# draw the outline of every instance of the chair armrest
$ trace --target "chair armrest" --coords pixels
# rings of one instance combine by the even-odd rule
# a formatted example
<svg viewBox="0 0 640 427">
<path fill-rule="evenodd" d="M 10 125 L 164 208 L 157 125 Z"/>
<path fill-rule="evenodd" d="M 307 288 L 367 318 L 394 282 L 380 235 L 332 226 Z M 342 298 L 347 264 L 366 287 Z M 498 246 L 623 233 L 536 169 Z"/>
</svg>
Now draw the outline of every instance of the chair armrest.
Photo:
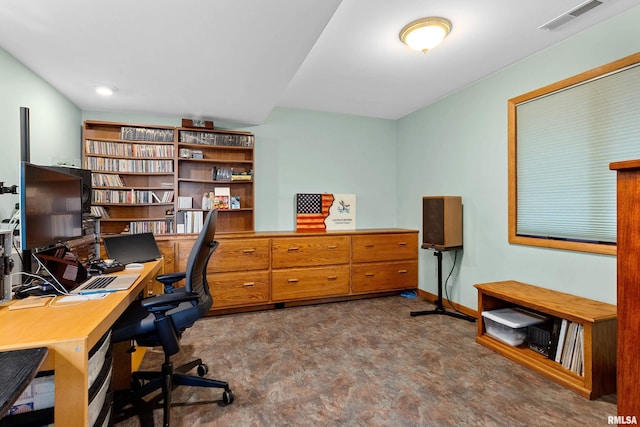
<svg viewBox="0 0 640 427">
<path fill-rule="evenodd" d="M 174 288 L 173 284 L 177 282 L 186 278 L 186 272 L 175 272 L 173 273 L 169 273 L 156 276 L 156 280 L 160 282 L 164 285 L 164 290 L 165 294 L 169 294 L 173 292 Z"/>
<path fill-rule="evenodd" d="M 183 302 L 193 301 L 197 301 L 199 298 L 198 294 L 193 292 L 189 293 L 183 292 L 179 293 L 174 293 L 158 295 L 141 300 L 140 305 L 152 313 L 158 312 L 163 313 L 176 307 Z"/>
</svg>

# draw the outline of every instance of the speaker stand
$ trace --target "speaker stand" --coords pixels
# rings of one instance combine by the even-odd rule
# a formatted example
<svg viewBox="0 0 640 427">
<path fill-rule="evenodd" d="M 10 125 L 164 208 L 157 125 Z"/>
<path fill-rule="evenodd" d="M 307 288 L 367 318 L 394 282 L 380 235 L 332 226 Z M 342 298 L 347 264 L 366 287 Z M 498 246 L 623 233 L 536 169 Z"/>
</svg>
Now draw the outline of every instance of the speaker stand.
<svg viewBox="0 0 640 427">
<path fill-rule="evenodd" d="M 442 251 L 436 250 L 434 254 L 437 258 L 438 287 L 438 296 L 436 302 L 435 301 L 436 308 L 433 310 L 418 311 L 410 312 L 410 316 L 412 317 L 435 314 L 440 314 L 465 320 L 472 322 L 476 322 L 476 318 L 460 313 L 456 312 L 446 311 L 443 305 L 442 294 Z"/>
</svg>

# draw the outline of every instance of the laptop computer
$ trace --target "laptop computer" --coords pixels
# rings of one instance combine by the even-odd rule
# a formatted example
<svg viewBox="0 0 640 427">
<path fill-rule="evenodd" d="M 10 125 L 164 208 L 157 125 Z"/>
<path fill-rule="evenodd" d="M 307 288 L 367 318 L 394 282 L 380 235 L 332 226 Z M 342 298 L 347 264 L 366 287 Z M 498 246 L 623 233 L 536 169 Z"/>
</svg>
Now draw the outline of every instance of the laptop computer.
<svg viewBox="0 0 640 427">
<path fill-rule="evenodd" d="M 140 274 L 109 274 L 97 276 L 91 276 L 83 264 L 78 261 L 75 255 L 64 246 L 60 246 L 39 252 L 33 254 L 38 264 L 63 287 L 65 291 L 71 294 L 85 294 L 103 292 L 112 292 L 120 290 L 127 290 L 135 283 Z"/>
<path fill-rule="evenodd" d="M 143 263 L 155 260 L 162 257 L 153 233 L 147 232 L 148 233 L 125 234 L 110 236 L 103 236 L 103 244 L 108 257 L 118 261 L 123 264 L 139 263 Z"/>
</svg>

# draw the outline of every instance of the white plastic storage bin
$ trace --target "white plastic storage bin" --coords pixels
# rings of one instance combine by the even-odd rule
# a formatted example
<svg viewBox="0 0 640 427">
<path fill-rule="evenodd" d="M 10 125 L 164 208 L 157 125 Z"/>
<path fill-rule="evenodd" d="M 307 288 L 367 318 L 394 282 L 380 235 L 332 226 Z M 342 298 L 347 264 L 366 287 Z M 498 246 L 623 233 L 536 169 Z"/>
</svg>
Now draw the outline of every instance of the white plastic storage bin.
<svg viewBox="0 0 640 427">
<path fill-rule="evenodd" d="M 518 308 L 505 308 L 494 310 L 482 312 L 486 334 L 513 347 L 521 345 L 526 340 L 528 327 L 530 325 L 542 323 L 548 320 L 546 317 Z"/>
</svg>

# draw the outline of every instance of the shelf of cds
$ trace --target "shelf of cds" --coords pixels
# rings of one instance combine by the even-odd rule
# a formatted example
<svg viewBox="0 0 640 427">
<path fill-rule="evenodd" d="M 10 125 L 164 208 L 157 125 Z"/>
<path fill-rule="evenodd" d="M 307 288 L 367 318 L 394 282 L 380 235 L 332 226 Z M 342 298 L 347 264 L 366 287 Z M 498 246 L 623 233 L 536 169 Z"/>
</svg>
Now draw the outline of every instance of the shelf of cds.
<svg viewBox="0 0 640 427">
<path fill-rule="evenodd" d="M 85 121 L 83 139 L 84 167 L 92 171 L 92 213 L 101 218 L 101 234 L 135 233 L 149 230 L 157 234 L 197 234 L 200 213 L 215 207 L 220 209 L 217 228 L 220 232 L 237 232 L 254 231 L 254 135 L 248 132 L 224 130 L 197 129 L 98 121 Z M 222 187 L 228 191 L 227 203 L 214 205 L 215 193 Z M 184 217 L 189 219 L 189 227 L 184 227 Z M 185 208 L 181 203 L 185 200 L 191 201 Z"/>
<path fill-rule="evenodd" d="M 101 218 L 101 234 L 137 233 L 150 231 L 159 234 L 174 234 L 173 205 L 173 197 L 175 189 L 175 160 L 174 127 L 132 125 L 108 122 L 86 121 L 84 125 L 83 143 L 84 147 L 84 167 L 92 171 L 92 213 Z"/>
</svg>

